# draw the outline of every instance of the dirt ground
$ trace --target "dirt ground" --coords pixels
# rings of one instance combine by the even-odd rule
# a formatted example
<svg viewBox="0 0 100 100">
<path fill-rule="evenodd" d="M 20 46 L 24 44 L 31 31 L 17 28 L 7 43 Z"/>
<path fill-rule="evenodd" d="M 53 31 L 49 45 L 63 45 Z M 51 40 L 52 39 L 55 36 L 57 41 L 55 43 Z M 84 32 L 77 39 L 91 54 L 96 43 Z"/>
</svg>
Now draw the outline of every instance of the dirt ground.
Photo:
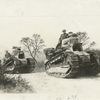
<svg viewBox="0 0 100 100">
<path fill-rule="evenodd" d="M 49 100 L 100 100 L 100 74 L 94 77 L 79 77 L 75 79 L 66 79 L 58 78 L 50 76 L 49 76 L 44 72 L 37 72 L 39 73 L 24 74 L 20 75 L 24 78 L 31 84 L 35 91 L 34 95 L 35 94 L 42 95 L 41 97 L 43 97 L 43 95 L 46 95 L 44 99 Z"/>
</svg>

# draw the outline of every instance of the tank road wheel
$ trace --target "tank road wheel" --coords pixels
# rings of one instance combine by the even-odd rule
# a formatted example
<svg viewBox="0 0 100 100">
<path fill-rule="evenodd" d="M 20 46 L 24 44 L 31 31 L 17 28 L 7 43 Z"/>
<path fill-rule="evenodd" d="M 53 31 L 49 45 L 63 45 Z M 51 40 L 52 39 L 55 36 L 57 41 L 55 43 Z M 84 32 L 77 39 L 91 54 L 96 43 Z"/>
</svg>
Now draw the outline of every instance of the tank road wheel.
<svg viewBox="0 0 100 100">
<path fill-rule="evenodd" d="M 58 67 L 54 67 L 55 65 L 51 64 L 52 60 L 51 62 L 47 62 L 45 68 L 46 71 L 48 75 L 55 76 L 55 77 L 68 78 L 73 78 L 77 76 L 79 67 L 79 63 L 77 62 L 79 62 L 78 57 L 77 55 L 69 55 L 71 54 L 67 55 L 67 57 L 65 57 L 63 62 L 61 63 L 63 64 L 58 65 L 60 64 L 56 64 L 56 66 L 60 66 Z"/>
</svg>

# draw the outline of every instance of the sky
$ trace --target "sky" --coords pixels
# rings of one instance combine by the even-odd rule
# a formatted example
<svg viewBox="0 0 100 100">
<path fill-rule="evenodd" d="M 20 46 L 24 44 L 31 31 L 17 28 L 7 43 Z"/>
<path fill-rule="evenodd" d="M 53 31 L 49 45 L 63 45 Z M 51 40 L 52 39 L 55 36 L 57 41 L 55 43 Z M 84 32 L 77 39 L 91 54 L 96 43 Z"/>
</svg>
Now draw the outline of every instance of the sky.
<svg viewBox="0 0 100 100">
<path fill-rule="evenodd" d="M 100 48 L 100 4 L 100 0 L 0 0 L 0 49 L 9 49 L 13 47 L 11 46 L 18 46 L 20 45 L 20 41 L 22 37 L 29 37 L 33 35 L 31 34 L 37 33 L 41 35 L 41 36 L 44 40 L 47 47 L 55 47 L 57 43 L 61 33 L 62 33 L 62 29 L 66 29 L 68 31 L 79 32 L 77 31 L 87 32 L 91 40 L 96 42 L 97 43 L 96 48 Z"/>
</svg>

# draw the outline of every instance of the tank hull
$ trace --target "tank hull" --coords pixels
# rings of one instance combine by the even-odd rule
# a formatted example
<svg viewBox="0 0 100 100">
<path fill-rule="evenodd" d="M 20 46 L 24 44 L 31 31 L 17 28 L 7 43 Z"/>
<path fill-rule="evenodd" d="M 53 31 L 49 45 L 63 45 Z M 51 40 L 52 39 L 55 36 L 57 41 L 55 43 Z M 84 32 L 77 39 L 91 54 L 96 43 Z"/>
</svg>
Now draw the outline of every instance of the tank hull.
<svg viewBox="0 0 100 100">
<path fill-rule="evenodd" d="M 7 68 L 5 68 L 5 73 L 10 73 L 14 74 L 23 73 L 29 73 L 34 71 L 35 65 L 35 61 L 31 58 L 19 59 L 15 58 L 17 59 L 12 59 L 15 61 L 9 66 L 5 66 L 5 65 L 3 66 Z"/>
<path fill-rule="evenodd" d="M 96 55 L 92 53 L 92 55 L 91 57 L 91 53 L 89 53 L 82 51 L 69 51 L 65 50 L 67 51 L 63 51 L 59 53 L 50 59 L 45 63 L 45 69 L 47 74 L 50 75 L 57 77 L 68 78 L 72 78 L 77 77 L 81 75 L 97 75 L 100 71 L 100 62 L 99 64 L 98 59 L 97 55 Z"/>
</svg>

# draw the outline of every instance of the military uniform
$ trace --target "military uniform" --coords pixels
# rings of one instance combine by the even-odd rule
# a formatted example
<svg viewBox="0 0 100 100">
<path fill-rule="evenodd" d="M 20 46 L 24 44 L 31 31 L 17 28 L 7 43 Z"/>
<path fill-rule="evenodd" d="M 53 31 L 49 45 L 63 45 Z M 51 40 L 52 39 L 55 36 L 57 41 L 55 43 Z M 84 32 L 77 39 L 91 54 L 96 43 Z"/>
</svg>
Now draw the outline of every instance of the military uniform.
<svg viewBox="0 0 100 100">
<path fill-rule="evenodd" d="M 59 39 L 58 44 L 57 43 L 56 49 L 58 49 L 62 47 L 62 40 L 63 40 L 67 38 L 68 38 L 68 34 L 67 33 L 63 33 L 63 35 L 62 33 Z"/>
<path fill-rule="evenodd" d="M 18 57 L 20 59 L 24 59 L 25 57 L 25 55 L 23 51 L 20 51 Z"/>
<path fill-rule="evenodd" d="M 73 34 L 71 39 L 71 43 L 72 45 L 73 51 L 82 51 L 83 50 L 82 46 L 82 42 L 81 44 L 78 38 L 78 35 L 77 34 Z"/>
<path fill-rule="evenodd" d="M 82 51 L 83 50 L 82 45 L 83 44 L 79 42 L 78 35 L 74 33 L 73 34 L 69 36 L 69 37 L 62 40 L 62 49 L 64 46 L 64 48 L 74 51 Z"/>
<path fill-rule="evenodd" d="M 5 55 L 5 57 L 3 61 L 3 64 L 5 65 L 8 64 L 8 66 L 11 65 L 13 63 L 13 60 L 11 54 L 7 50 Z M 9 62 L 10 62 L 10 63 Z M 9 63 L 9 64 L 8 63 Z"/>
</svg>

